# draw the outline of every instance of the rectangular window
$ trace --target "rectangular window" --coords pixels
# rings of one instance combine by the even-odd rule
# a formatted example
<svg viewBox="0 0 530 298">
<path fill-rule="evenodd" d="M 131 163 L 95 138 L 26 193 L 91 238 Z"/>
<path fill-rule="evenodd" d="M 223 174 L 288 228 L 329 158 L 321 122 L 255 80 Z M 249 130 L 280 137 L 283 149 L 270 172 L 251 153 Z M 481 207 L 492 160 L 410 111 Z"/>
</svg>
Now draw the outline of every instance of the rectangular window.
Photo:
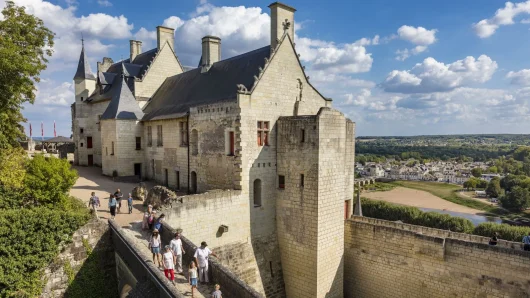
<svg viewBox="0 0 530 298">
<path fill-rule="evenodd" d="M 136 150 L 141 150 L 141 137 L 136 137 Z"/>
<path fill-rule="evenodd" d="M 187 126 L 187 123 L 185 122 L 180 122 L 180 126 L 181 142 L 181 146 L 187 146 L 188 144 Z"/>
<path fill-rule="evenodd" d="M 114 155 L 114 142 L 112 142 L 111 145 L 111 155 Z"/>
<path fill-rule="evenodd" d="M 303 189 L 304 185 L 304 174 L 300 174 L 300 187 L 302 187 Z"/>
<path fill-rule="evenodd" d="M 97 115 L 98 120 L 97 125 L 98 123 L 98 131 L 101 131 L 101 116 L 103 115 Z"/>
<path fill-rule="evenodd" d="M 148 147 L 152 147 L 152 128 L 153 127 L 149 126 L 147 128 L 147 136 L 148 140 L 147 141 L 147 145 Z"/>
<path fill-rule="evenodd" d="M 80 128 L 80 134 L 83 134 L 84 132 L 84 128 Z"/>
<path fill-rule="evenodd" d="M 106 154 L 108 157 L 108 147 L 105 147 Z"/>
<path fill-rule="evenodd" d="M 229 133 L 229 154 L 230 156 L 234 156 L 235 154 L 235 133 L 231 131 Z"/>
<path fill-rule="evenodd" d="M 176 171 L 176 189 L 179 190 L 180 190 L 180 172 L 178 171 Z"/>
<path fill-rule="evenodd" d="M 92 142 L 92 137 L 87 137 L 87 148 L 90 149 L 93 147 Z"/>
<path fill-rule="evenodd" d="M 279 188 L 281 189 L 285 189 L 285 176 L 281 175 L 278 176 Z"/>
<path fill-rule="evenodd" d="M 301 129 L 301 141 L 302 143 L 305 142 L 305 130 L 303 129 Z"/>
<path fill-rule="evenodd" d="M 268 146 L 269 144 L 269 121 L 258 121 L 257 124 L 257 140 L 258 146 Z"/>
<path fill-rule="evenodd" d="M 162 129 L 162 125 L 158 125 L 157 128 L 157 146 L 159 147 L 163 146 L 163 140 Z"/>
</svg>

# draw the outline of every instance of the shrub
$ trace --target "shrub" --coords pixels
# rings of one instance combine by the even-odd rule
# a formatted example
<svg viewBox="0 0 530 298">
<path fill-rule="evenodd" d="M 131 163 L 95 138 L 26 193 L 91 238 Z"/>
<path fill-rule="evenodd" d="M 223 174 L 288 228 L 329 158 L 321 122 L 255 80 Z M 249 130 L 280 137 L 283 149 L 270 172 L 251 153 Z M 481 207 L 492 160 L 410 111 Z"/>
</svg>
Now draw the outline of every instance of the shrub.
<svg viewBox="0 0 530 298">
<path fill-rule="evenodd" d="M 506 224 L 486 223 L 482 223 L 477 226 L 474 230 L 473 234 L 482 236 L 489 237 L 493 236 L 496 231 L 499 235 L 499 239 L 507 240 L 508 241 L 521 242 L 523 237 L 530 234 L 530 227 L 526 227 L 512 226 Z"/>
</svg>

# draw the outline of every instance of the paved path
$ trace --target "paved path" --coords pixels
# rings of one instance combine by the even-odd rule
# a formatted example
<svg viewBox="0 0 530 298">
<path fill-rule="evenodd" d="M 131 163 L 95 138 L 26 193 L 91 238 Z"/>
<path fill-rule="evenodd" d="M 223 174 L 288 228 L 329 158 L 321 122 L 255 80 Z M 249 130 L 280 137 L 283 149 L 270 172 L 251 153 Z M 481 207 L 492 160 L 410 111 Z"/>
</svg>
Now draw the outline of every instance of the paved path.
<svg viewBox="0 0 530 298">
<path fill-rule="evenodd" d="M 78 171 L 79 177 L 70 191 L 70 195 L 77 197 L 87 204 L 91 195 L 91 192 L 95 192 L 100 199 L 101 206 L 98 209 L 98 216 L 102 219 L 106 219 L 110 218 L 110 214 L 108 206 L 108 202 L 109 194 L 114 192 L 119 188 L 124 195 L 124 199 L 122 203 L 121 213 L 116 215 L 115 221 L 121 226 L 129 226 L 132 222 L 141 221 L 145 208 L 141 201 L 134 201 L 132 214 L 128 214 L 126 198 L 133 188 L 139 184 L 133 183 L 115 182 L 109 177 L 101 175 L 101 168 L 93 167 L 72 167 Z M 155 185 L 153 182 L 147 181 L 145 184 L 148 190 Z"/>
</svg>

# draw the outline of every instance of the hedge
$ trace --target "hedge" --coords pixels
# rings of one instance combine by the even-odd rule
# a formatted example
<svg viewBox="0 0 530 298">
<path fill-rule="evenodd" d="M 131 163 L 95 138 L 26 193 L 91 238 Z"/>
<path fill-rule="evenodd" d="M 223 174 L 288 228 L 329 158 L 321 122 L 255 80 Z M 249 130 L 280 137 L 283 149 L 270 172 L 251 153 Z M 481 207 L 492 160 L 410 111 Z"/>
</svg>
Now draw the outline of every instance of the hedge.
<svg viewBox="0 0 530 298">
<path fill-rule="evenodd" d="M 530 234 L 530 227 L 525 227 L 511 226 L 506 224 L 488 223 L 482 223 L 475 227 L 472 222 L 466 219 L 458 217 L 454 217 L 447 214 L 442 214 L 434 212 L 424 212 L 415 207 L 403 206 L 381 201 L 362 198 L 362 205 L 363 215 L 369 217 L 386 220 L 395 221 L 399 220 L 405 223 L 458 232 L 477 235 L 487 237 L 492 237 L 496 231 L 499 235 L 499 239 L 510 241 L 518 242 L 522 241 L 523 236 Z"/>
</svg>

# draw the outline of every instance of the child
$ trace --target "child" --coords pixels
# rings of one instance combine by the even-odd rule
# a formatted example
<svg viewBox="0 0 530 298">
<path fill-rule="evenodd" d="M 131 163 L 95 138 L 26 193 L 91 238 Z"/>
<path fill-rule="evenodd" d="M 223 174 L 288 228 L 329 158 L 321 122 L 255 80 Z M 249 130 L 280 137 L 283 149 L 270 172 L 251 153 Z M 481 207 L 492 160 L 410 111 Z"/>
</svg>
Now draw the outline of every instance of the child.
<svg viewBox="0 0 530 298">
<path fill-rule="evenodd" d="M 128 210 L 130 215 L 132 213 L 133 203 L 133 199 L 131 193 L 129 193 L 129 196 L 127 200 L 128 206 Z"/>
<path fill-rule="evenodd" d="M 154 229 L 156 229 L 160 231 L 162 230 L 162 223 L 165 218 L 165 215 L 163 214 L 162 213 L 154 225 Z"/>
<path fill-rule="evenodd" d="M 192 261 L 190 264 L 189 269 L 189 275 L 188 279 L 191 286 L 191 288 L 192 298 L 194 297 L 194 289 L 198 288 L 197 287 L 198 275 L 197 268 L 195 262 Z"/>
<path fill-rule="evenodd" d="M 147 220 L 149 230 L 152 230 L 156 219 L 156 211 L 152 211 L 150 215 Z"/>
<path fill-rule="evenodd" d="M 169 245 L 165 245 L 165 251 L 162 257 L 163 261 L 164 273 L 166 277 L 167 278 L 173 283 L 175 283 L 174 278 L 175 280 L 174 271 L 174 256 L 172 251 Z"/>
<path fill-rule="evenodd" d="M 152 210 L 152 205 L 148 205 L 147 211 L 144 213 L 144 217 L 142 223 L 142 227 L 144 230 L 148 229 L 148 220 L 151 214 Z"/>
<path fill-rule="evenodd" d="M 220 286 L 221 285 L 217 284 L 215 286 L 215 290 L 216 291 L 212 292 L 211 298 L 222 298 L 222 292 L 220 290 Z"/>
<path fill-rule="evenodd" d="M 116 199 L 113 194 L 110 194 L 109 201 L 109 210 L 110 208 L 111 219 L 114 219 L 116 214 L 116 209 L 117 203 Z"/>
</svg>

